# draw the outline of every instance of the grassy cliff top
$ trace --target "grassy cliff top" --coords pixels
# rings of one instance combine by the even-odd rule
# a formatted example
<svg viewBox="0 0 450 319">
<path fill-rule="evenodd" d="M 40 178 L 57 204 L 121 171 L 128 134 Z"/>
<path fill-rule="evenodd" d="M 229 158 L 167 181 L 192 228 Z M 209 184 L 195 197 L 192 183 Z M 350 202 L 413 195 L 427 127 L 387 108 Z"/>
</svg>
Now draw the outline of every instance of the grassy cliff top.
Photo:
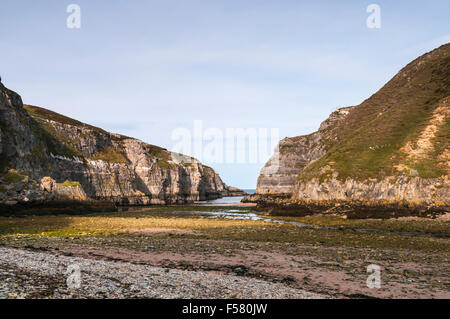
<svg viewBox="0 0 450 319">
<path fill-rule="evenodd" d="M 86 128 L 107 134 L 109 133 L 100 128 L 87 124 L 71 118 L 58 113 L 38 106 L 28 105 L 24 104 L 24 108 L 28 113 L 30 115 L 36 118 L 40 118 L 42 119 L 49 120 L 82 128 Z"/>
<path fill-rule="evenodd" d="M 324 132 L 324 136 L 333 137 L 325 140 L 327 152 L 323 157 L 307 166 L 299 175 L 299 180 L 305 180 L 335 171 L 339 174 L 340 179 L 351 177 L 356 179 L 379 178 L 395 175 L 402 171 L 408 174 L 413 173 L 425 178 L 431 178 L 449 174 L 449 152 L 450 130 L 449 114 L 450 104 L 450 44 L 446 44 L 416 59 L 405 67 L 376 93 L 359 105 L 351 108 L 347 116 Z"/>
<path fill-rule="evenodd" d="M 113 141 L 117 142 L 121 142 L 128 139 L 136 140 L 135 139 L 124 135 L 110 133 L 98 127 L 87 124 L 42 107 L 30 105 L 24 105 L 24 108 L 29 115 L 37 119 L 48 120 L 63 124 L 69 125 L 106 135 Z M 91 159 L 117 163 L 129 163 L 121 149 L 110 146 L 99 150 L 91 158 Z M 49 127 L 45 125 L 41 125 L 44 130 L 54 138 L 73 151 L 71 155 L 81 156 L 81 150 L 79 150 L 77 145 L 71 141 L 69 141 L 56 131 L 53 127 Z M 145 150 L 154 156 L 166 161 L 170 159 L 170 152 L 161 147 L 145 143 Z"/>
</svg>

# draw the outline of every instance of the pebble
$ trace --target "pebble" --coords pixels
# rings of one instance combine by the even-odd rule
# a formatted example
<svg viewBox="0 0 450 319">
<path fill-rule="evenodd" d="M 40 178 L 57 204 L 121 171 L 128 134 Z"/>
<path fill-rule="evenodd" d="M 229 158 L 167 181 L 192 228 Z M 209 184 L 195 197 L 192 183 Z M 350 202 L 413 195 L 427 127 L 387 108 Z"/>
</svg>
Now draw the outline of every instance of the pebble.
<svg viewBox="0 0 450 319">
<path fill-rule="evenodd" d="M 14 248 L 0 247 L 0 298 L 160 298 L 164 299 L 179 298 L 251 298 L 280 299 L 293 298 L 297 299 L 326 298 L 326 296 L 305 291 L 281 284 L 241 276 L 214 274 L 203 272 L 162 268 L 145 265 L 138 265 L 126 262 L 108 261 L 24 250 Z M 80 270 L 80 287 L 71 289 L 67 286 L 68 266 L 77 265 Z"/>
</svg>

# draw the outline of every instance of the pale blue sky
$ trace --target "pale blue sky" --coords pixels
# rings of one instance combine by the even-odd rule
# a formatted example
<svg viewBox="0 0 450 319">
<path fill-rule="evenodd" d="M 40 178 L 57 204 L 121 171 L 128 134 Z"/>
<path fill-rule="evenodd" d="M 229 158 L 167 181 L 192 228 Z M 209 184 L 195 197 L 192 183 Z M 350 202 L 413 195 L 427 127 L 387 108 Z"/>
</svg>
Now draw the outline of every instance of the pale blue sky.
<svg viewBox="0 0 450 319">
<path fill-rule="evenodd" d="M 450 42 L 450 1 L 341 1 L 225 0 L 133 1 L 127 0 L 49 1 L 0 0 L 0 74 L 5 85 L 21 94 L 25 103 L 42 106 L 105 129 L 131 136 L 171 149 L 174 144 L 170 135 L 176 127 L 193 128 L 193 120 L 202 120 L 205 128 L 279 128 L 281 137 L 311 133 L 336 107 L 358 104 L 375 92 L 402 67 L 418 56 L 442 44 Z M 212 164 L 228 184 L 245 188 L 254 188 L 259 171 L 263 164 Z M 82 11 L 80 30 L 66 28 L 66 7 L 71 3 L 79 4 Z M 366 25 L 366 6 L 375 2 L 381 6 L 381 29 L 369 29 Z"/>
</svg>

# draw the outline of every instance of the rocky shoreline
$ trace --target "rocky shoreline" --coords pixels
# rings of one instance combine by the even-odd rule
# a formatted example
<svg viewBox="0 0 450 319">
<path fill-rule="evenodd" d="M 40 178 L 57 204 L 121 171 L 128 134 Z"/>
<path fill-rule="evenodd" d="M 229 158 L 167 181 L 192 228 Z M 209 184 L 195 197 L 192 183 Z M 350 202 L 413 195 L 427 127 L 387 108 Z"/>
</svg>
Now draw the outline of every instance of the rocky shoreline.
<svg viewBox="0 0 450 319">
<path fill-rule="evenodd" d="M 102 200 L 91 200 L 80 201 L 68 200 L 51 200 L 27 202 L 18 202 L 14 204 L 6 204 L 0 203 L 0 216 L 22 216 L 38 214 L 41 215 L 54 215 L 63 214 L 67 215 L 76 214 L 100 212 L 114 212 L 118 210 L 118 206 L 114 202 Z"/>
<path fill-rule="evenodd" d="M 54 254 L 10 248 L 0 247 L 0 299 L 7 298 L 158 298 L 162 299 L 183 298 L 291 298 L 299 299 L 322 298 L 326 296 L 288 287 L 278 283 L 272 283 L 260 280 L 232 275 L 222 275 L 203 272 L 173 269 L 134 264 L 129 262 L 118 262 Z M 68 272 L 71 266 L 76 267 L 80 270 L 79 285 L 68 286 L 67 278 L 74 273 Z"/>
<path fill-rule="evenodd" d="M 304 216 L 316 214 L 329 215 L 339 215 L 351 219 L 379 218 L 384 219 L 412 216 L 428 218 L 434 218 L 438 216 L 446 214 L 450 211 L 450 205 L 430 205 L 395 201 L 391 202 L 383 201 L 378 202 L 374 201 L 347 201 L 343 200 L 315 201 L 292 201 L 289 194 L 277 195 L 272 196 L 266 195 L 249 195 L 243 198 L 243 203 L 256 203 L 256 210 L 265 211 L 274 216 Z"/>
<path fill-rule="evenodd" d="M 122 212 L 110 213 L 0 217 L 2 227 L 0 234 L 0 298 L 171 298 L 175 296 L 182 298 L 322 298 L 448 298 L 448 262 L 449 230 L 448 217 L 432 219 L 419 218 L 377 219 L 347 219 L 336 216 L 280 217 L 263 220 L 254 220 L 251 208 L 240 208 L 241 214 L 250 214 L 248 219 L 205 218 L 201 211 L 210 212 L 214 208 L 217 213 L 235 211 L 235 207 L 193 207 L 161 206 Z M 381 266 L 382 286 L 378 289 L 367 288 L 367 267 L 372 264 Z M 80 289 L 71 290 L 67 285 L 68 267 L 74 263 L 80 267 L 82 281 Z"/>
</svg>

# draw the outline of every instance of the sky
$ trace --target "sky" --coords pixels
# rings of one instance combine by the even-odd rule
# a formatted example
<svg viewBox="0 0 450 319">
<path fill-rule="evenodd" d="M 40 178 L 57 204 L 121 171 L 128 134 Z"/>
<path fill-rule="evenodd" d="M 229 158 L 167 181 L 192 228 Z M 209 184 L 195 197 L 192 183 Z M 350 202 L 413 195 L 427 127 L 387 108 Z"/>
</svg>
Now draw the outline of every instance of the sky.
<svg viewBox="0 0 450 319">
<path fill-rule="evenodd" d="M 412 1 L 377 1 L 223 0 L 128 0 L 50 1 L 0 0 L 0 74 L 3 84 L 21 95 L 24 103 L 41 106 L 110 131 L 138 138 L 146 142 L 175 150 L 179 141 L 173 139 L 178 128 L 192 133 L 192 144 L 201 142 L 202 150 L 185 150 L 213 167 L 227 184 L 247 189 L 255 188 L 258 174 L 274 147 L 269 143 L 267 155 L 258 156 L 257 160 L 221 161 L 215 156 L 210 161 L 204 153 L 209 141 L 218 142 L 205 133 L 210 129 L 219 135 L 229 129 L 279 130 L 277 134 L 257 136 L 258 142 L 311 133 L 338 107 L 357 105 L 377 91 L 405 65 L 420 55 L 450 41 L 450 0 Z M 81 10 L 80 28 L 67 28 L 67 18 L 72 14 L 66 10 L 69 4 L 78 4 Z M 365 11 L 372 2 L 380 7 L 380 28 L 368 28 L 366 20 L 373 12 Z M 201 137 L 195 137 L 195 123 L 202 123 Z"/>
</svg>

